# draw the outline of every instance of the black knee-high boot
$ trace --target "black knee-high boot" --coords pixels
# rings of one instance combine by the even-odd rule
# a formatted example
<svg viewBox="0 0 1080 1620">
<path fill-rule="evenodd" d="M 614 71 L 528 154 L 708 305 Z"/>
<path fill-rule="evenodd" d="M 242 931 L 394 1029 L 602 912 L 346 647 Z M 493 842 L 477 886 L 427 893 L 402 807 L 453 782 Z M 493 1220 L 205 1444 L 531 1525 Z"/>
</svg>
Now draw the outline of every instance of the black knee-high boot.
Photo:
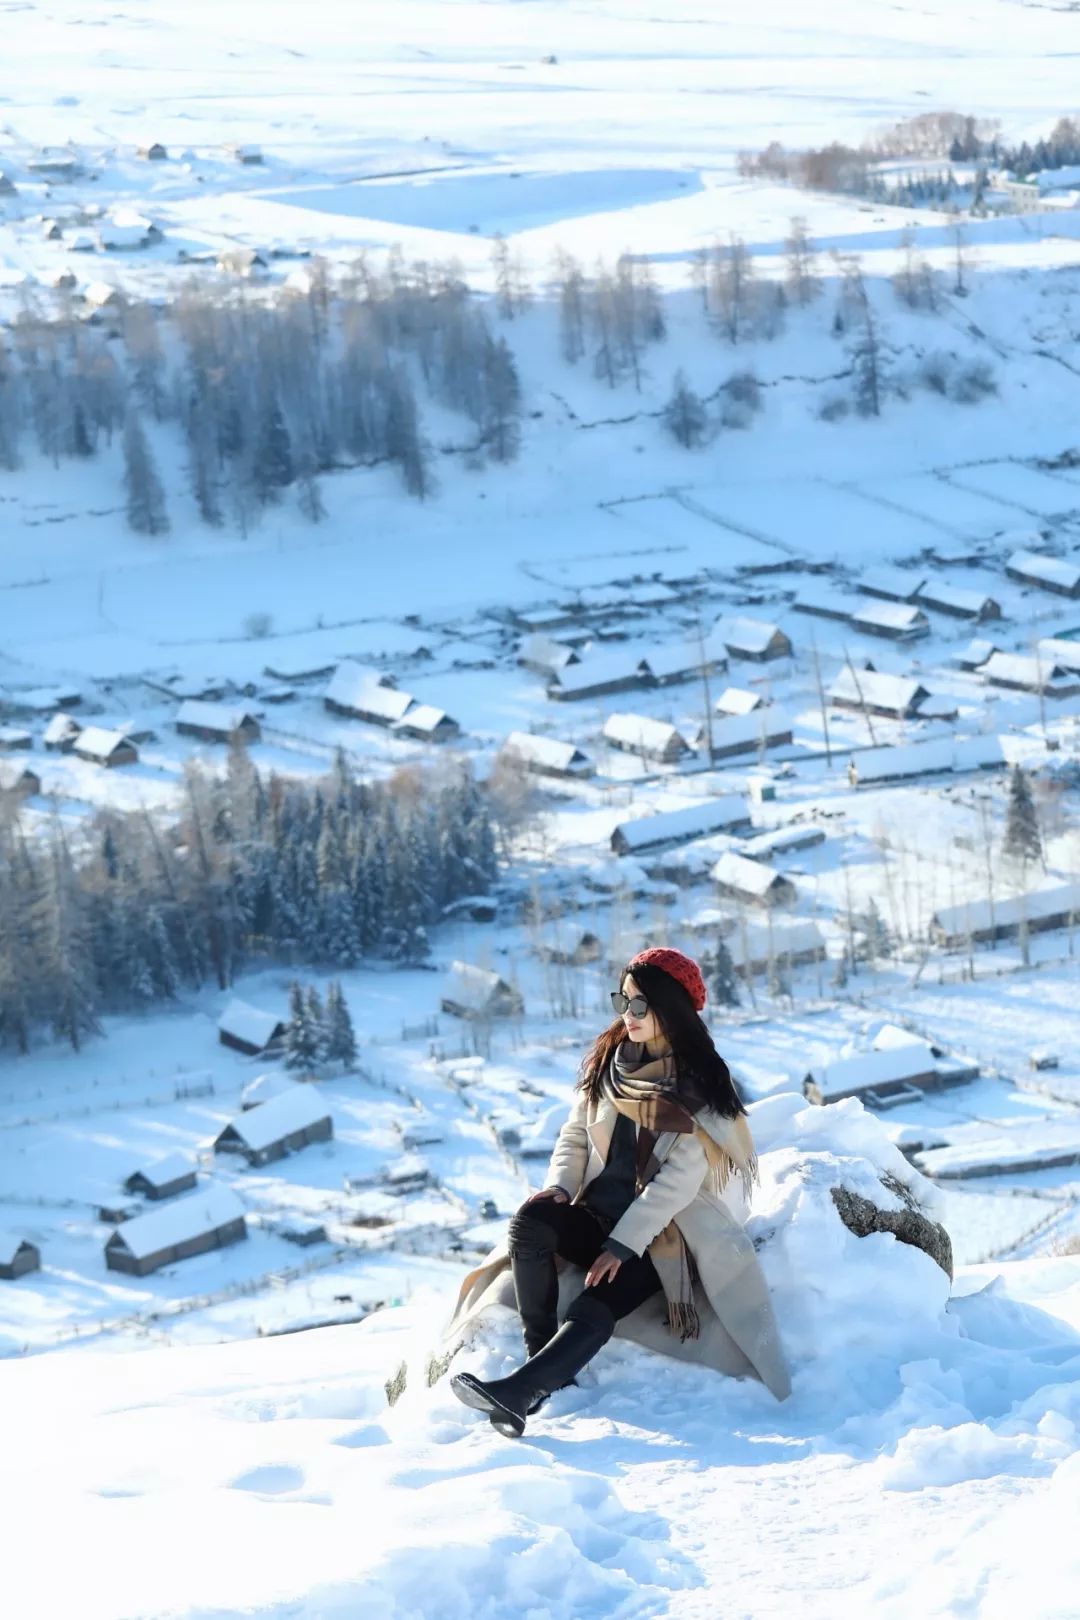
<svg viewBox="0 0 1080 1620">
<path fill-rule="evenodd" d="M 527 1213 L 519 1212 L 511 1221 L 508 1236 L 508 1245 L 517 1304 L 522 1323 L 526 1354 L 533 1357 L 553 1337 L 557 1329 L 558 1276 L 555 1264 L 555 1238 L 551 1227 Z"/>
<path fill-rule="evenodd" d="M 609 1308 L 585 1293 L 572 1302 L 565 1321 L 545 1347 L 516 1371 L 504 1379 L 483 1381 L 468 1373 L 461 1373 L 451 1379 L 451 1389 L 464 1404 L 489 1414 L 491 1424 L 501 1433 L 509 1437 L 520 1437 L 524 1431 L 526 1419 L 548 1395 L 570 1383 L 612 1335 L 616 1319 Z"/>
</svg>

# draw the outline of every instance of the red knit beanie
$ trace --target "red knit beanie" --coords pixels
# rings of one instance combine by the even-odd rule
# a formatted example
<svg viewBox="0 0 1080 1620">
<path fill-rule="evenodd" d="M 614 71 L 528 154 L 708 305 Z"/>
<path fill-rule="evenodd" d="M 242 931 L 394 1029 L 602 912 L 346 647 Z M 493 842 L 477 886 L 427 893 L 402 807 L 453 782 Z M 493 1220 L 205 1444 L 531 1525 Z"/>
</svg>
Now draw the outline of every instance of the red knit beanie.
<svg viewBox="0 0 1080 1620">
<path fill-rule="evenodd" d="M 680 983 L 690 996 L 696 1010 L 700 1012 L 706 1003 L 707 995 L 706 987 L 700 968 L 695 961 L 680 951 L 670 948 L 657 947 L 647 949 L 637 954 L 628 964 L 627 972 L 632 972 L 637 965 L 645 965 L 661 969 Z"/>
</svg>

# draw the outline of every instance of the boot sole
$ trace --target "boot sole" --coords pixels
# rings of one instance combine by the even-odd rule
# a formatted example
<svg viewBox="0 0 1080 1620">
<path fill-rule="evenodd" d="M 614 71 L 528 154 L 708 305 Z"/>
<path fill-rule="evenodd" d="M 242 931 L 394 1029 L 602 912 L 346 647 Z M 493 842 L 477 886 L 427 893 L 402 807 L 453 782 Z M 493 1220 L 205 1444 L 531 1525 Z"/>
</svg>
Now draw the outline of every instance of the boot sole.
<svg viewBox="0 0 1080 1620">
<path fill-rule="evenodd" d="M 450 1381 L 452 1390 L 460 1401 L 471 1408 L 488 1413 L 492 1427 L 503 1435 L 513 1438 L 520 1438 L 525 1428 L 525 1419 L 506 1407 L 490 1394 L 472 1374 L 463 1373 L 454 1376 Z"/>
</svg>

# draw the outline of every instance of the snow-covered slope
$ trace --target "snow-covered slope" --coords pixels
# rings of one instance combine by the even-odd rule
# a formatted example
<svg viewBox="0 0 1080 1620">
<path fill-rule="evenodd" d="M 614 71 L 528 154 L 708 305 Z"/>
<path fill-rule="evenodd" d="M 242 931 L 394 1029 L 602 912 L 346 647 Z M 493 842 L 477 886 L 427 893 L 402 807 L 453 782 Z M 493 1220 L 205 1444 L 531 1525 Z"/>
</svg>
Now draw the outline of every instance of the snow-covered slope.
<svg viewBox="0 0 1080 1620">
<path fill-rule="evenodd" d="M 226 1345 L 38 1357 L 4 1366 L 4 1457 L 0 1466 L 9 1612 L 24 1620 L 263 1616 L 353 1620 L 598 1620 L 602 1617 L 837 1616 L 1004 1616 L 1018 1610 L 1048 1620 L 1074 1616 L 1080 1554 L 1067 1530 L 1080 1486 L 1080 1256 L 961 1269 L 952 1288 L 933 1260 L 887 1235 L 854 1238 L 833 1213 L 826 1187 L 837 1179 L 868 1192 L 884 1167 L 921 1184 L 857 1102 L 817 1110 L 790 1096 L 772 1098 L 752 1111 L 762 1155 L 762 1209 L 751 1218 L 794 1372 L 792 1397 L 780 1406 L 757 1381 L 729 1380 L 616 1340 L 512 1442 L 454 1399 L 445 1377 L 428 1388 L 420 1372 L 447 1312 L 448 1293 L 430 1291 L 359 1324 Z M 520 1330 L 508 1312 L 489 1322 L 455 1362 L 498 1376 L 517 1362 Z M 389 1407 L 383 1385 L 404 1357 L 411 1369 L 404 1393 Z"/>
</svg>

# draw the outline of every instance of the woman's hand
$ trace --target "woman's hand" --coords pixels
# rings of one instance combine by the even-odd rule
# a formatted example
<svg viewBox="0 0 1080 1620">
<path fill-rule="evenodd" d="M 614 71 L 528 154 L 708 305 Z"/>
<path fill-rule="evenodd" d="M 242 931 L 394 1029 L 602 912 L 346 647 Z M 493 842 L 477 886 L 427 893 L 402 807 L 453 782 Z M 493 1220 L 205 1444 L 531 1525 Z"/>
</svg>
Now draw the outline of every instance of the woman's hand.
<svg viewBox="0 0 1080 1620">
<path fill-rule="evenodd" d="M 620 1259 L 608 1251 L 602 1251 L 593 1262 L 586 1275 L 585 1282 L 585 1287 L 594 1286 L 615 1277 L 622 1263 Z"/>
<path fill-rule="evenodd" d="M 569 1202 L 568 1194 L 560 1187 L 547 1188 L 531 1195 L 524 1203 L 528 1204 L 543 1199 L 552 1199 L 558 1203 L 565 1203 Z"/>
</svg>

